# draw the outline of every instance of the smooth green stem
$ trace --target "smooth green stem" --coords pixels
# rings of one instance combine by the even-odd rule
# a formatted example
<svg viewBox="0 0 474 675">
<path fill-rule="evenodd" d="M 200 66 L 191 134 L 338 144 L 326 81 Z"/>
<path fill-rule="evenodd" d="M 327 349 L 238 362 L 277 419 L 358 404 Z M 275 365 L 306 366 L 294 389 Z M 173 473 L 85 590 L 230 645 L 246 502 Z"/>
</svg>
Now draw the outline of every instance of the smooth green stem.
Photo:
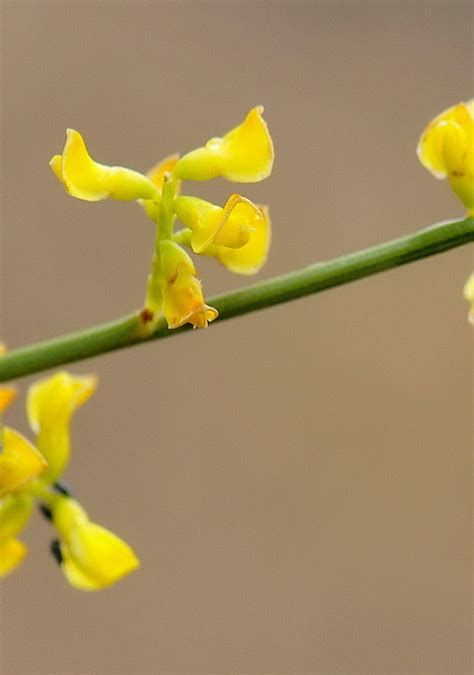
<svg viewBox="0 0 474 675">
<path fill-rule="evenodd" d="M 223 320 L 275 305 L 341 285 L 460 246 L 474 240 L 474 216 L 461 220 L 447 221 L 398 239 L 328 261 L 322 262 L 227 293 L 209 299 L 209 303 L 220 312 L 216 324 Z M 0 359 L 0 382 L 10 380 L 55 367 L 152 340 L 180 334 L 190 326 L 170 331 L 163 318 L 159 320 L 152 333 L 144 337 L 143 324 L 148 320 L 142 310 L 119 320 L 87 329 L 83 331 L 11 351 Z"/>
</svg>

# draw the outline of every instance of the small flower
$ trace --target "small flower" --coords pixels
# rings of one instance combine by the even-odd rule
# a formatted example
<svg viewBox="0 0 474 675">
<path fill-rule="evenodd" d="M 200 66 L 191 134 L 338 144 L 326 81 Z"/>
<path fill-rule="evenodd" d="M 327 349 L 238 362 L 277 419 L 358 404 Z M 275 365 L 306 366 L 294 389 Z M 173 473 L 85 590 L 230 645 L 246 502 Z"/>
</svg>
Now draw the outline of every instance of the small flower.
<svg viewBox="0 0 474 675">
<path fill-rule="evenodd" d="M 61 567 L 69 583 L 80 590 L 91 591 L 103 589 L 113 584 L 123 577 L 139 567 L 139 560 L 129 545 L 113 533 L 99 525 L 91 522 L 83 508 L 76 501 L 69 497 L 58 497 L 53 506 L 53 522 L 60 535 L 60 549 Z"/>
<path fill-rule="evenodd" d="M 447 178 L 453 190 L 466 207 L 470 213 L 474 213 L 474 98 L 466 103 L 461 103 L 446 110 L 431 121 L 424 131 L 418 144 L 417 153 L 421 163 L 437 178 L 442 179 Z"/>
<path fill-rule="evenodd" d="M 465 284 L 463 291 L 464 297 L 466 301 L 470 303 L 470 308 L 468 316 L 468 321 L 474 326 L 474 271 L 469 277 Z"/>
<path fill-rule="evenodd" d="M 53 482 L 62 474 L 68 463 L 70 452 L 70 437 L 69 430 L 71 416 L 80 406 L 84 404 L 95 391 L 97 384 L 97 379 L 94 375 L 76 376 L 65 371 L 61 371 L 50 377 L 39 381 L 29 387 L 27 399 L 27 414 L 31 428 L 37 435 L 37 446 L 48 462 L 48 467 L 43 477 L 46 482 Z"/>
<path fill-rule="evenodd" d="M 162 280 L 162 310 L 170 328 L 176 328 L 188 323 L 200 328 L 207 327 L 208 323 L 217 318 L 218 311 L 204 303 L 201 285 L 196 276 L 196 271 L 193 261 L 185 251 L 177 244 L 166 239 L 160 245 L 160 256 Z"/>
<path fill-rule="evenodd" d="M 115 166 L 108 166 L 95 162 L 90 156 L 80 132 L 68 128 L 66 143 L 62 155 L 54 155 L 49 164 L 56 176 L 64 186 L 67 192 L 73 196 L 80 199 L 93 202 L 108 198 L 119 200 L 131 200 L 160 198 L 157 189 L 149 178 L 138 172 L 127 168 Z"/>
<path fill-rule="evenodd" d="M 176 167 L 176 177 L 185 180 L 206 180 L 221 176 L 231 181 L 249 183 L 261 181 L 270 175 L 274 159 L 273 143 L 266 124 L 262 116 L 264 106 L 257 106 L 250 111 L 243 122 L 223 136 L 210 139 L 205 145 L 183 156 L 179 161 Z"/>
<path fill-rule="evenodd" d="M 15 569 L 22 561 L 26 555 L 27 549 L 24 543 L 15 538 L 26 527 L 32 512 L 33 504 L 33 500 L 30 495 L 20 494 L 7 497 L 0 502 L 0 577 L 4 577 Z"/>
<path fill-rule="evenodd" d="M 19 433 L 9 427 L 4 427 L 3 432 L 3 451 L 0 451 L 0 499 L 16 491 L 22 487 L 45 470 L 47 464 L 44 458 L 36 448 Z"/>
<path fill-rule="evenodd" d="M 175 213 L 182 222 L 192 230 L 191 247 L 195 253 L 200 253 L 212 243 L 230 248 L 237 249 L 243 247 L 248 243 L 263 217 L 262 211 L 249 200 L 235 193 L 228 200 L 224 208 L 220 207 L 198 198 L 187 196 L 177 198 L 174 203 Z"/>
</svg>

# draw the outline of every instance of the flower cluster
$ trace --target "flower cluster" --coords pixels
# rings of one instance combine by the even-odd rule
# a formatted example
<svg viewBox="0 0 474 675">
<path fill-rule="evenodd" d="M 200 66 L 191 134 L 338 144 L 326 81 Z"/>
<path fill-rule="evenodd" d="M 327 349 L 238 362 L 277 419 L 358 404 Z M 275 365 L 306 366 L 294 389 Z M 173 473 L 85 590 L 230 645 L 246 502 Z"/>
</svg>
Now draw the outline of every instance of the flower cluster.
<svg viewBox="0 0 474 675">
<path fill-rule="evenodd" d="M 183 180 L 209 180 L 220 176 L 232 182 L 249 183 L 261 181 L 270 175 L 274 158 L 273 143 L 259 106 L 251 110 L 242 123 L 221 137 L 212 138 L 204 145 L 180 157 L 175 155 L 166 158 L 155 166 L 145 175 L 127 168 L 100 164 L 92 159 L 79 132 L 69 129 L 63 153 L 52 158 L 50 166 L 69 194 L 85 201 L 98 201 L 106 198 L 137 201 L 157 227 L 155 248 L 143 313 L 151 331 L 160 316 L 164 316 L 170 329 L 189 323 L 194 327 L 205 327 L 218 316 L 218 311 L 205 303 L 195 265 L 184 247 L 190 248 L 194 253 L 213 257 L 234 273 L 248 275 L 257 273 L 266 261 L 270 244 L 271 230 L 268 208 L 254 203 L 240 194 L 232 194 L 223 207 L 192 196 L 180 195 Z M 176 217 L 184 226 L 179 232 L 174 230 Z"/>
<path fill-rule="evenodd" d="M 27 415 L 30 426 L 36 437 L 35 446 L 16 431 L 8 427 L 1 427 L 2 445 L 0 456 L 0 578 L 10 573 L 22 562 L 27 552 L 25 544 L 17 538 L 27 525 L 33 510 L 35 499 L 39 502 L 41 512 L 51 521 L 59 537 L 53 540 L 51 549 L 71 585 L 82 590 L 96 590 L 109 586 L 138 567 L 139 563 L 132 549 L 113 533 L 90 521 L 85 511 L 60 481 L 70 458 L 70 424 L 72 415 L 95 391 L 97 379 L 93 376 L 76 376 L 64 371 L 30 385 L 27 397 Z M 14 389 L 3 386 L 0 390 L 0 412 L 14 399 Z"/>
<path fill-rule="evenodd" d="M 423 166 L 429 170 L 432 175 L 439 179 L 447 178 L 452 189 L 457 196 L 466 207 L 469 216 L 474 217 L 474 98 L 465 103 L 460 103 L 449 108 L 438 115 L 431 121 L 423 132 L 418 143 L 417 150 L 418 157 Z M 470 304 L 470 310 L 468 316 L 469 322 L 474 325 L 474 272 L 467 281 L 464 287 L 464 297 Z"/>
</svg>

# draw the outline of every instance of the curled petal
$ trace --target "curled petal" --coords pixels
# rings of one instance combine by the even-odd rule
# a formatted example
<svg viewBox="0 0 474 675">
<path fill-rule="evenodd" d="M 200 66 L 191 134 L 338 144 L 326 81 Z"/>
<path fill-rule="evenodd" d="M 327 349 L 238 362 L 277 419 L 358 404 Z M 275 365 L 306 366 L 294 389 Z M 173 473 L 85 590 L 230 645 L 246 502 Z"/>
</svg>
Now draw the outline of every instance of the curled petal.
<svg viewBox="0 0 474 675">
<path fill-rule="evenodd" d="M 0 543 L 0 577 L 5 577 L 17 568 L 21 564 L 27 553 L 27 548 L 24 543 L 16 539 L 8 539 Z"/>
<path fill-rule="evenodd" d="M 194 252 L 199 253 L 203 252 L 206 247 L 213 243 L 231 248 L 241 248 L 247 244 L 263 216 L 259 208 L 249 200 L 237 194 L 233 194 L 228 200 L 224 208 L 219 207 L 204 200 L 188 196 L 180 197 L 175 200 L 175 211 L 179 219 L 192 230 L 191 245 Z"/>
<path fill-rule="evenodd" d="M 157 189 L 150 179 L 138 172 L 124 167 L 103 165 L 93 160 L 88 153 L 85 143 L 80 133 L 72 129 L 68 129 L 66 143 L 62 155 L 54 155 L 50 162 L 50 166 L 57 177 L 63 184 L 67 192 L 73 196 L 80 199 L 93 202 L 108 198 L 122 200 L 152 199 L 157 196 Z"/>
<path fill-rule="evenodd" d="M 3 452 L 0 452 L 0 498 L 14 492 L 44 471 L 46 466 L 46 462 L 44 458 L 36 448 L 20 434 L 9 427 L 3 428 Z"/>
<path fill-rule="evenodd" d="M 243 122 L 223 136 L 210 139 L 205 145 L 185 155 L 178 163 L 176 169 L 176 175 L 180 178 L 186 180 L 206 180 L 220 176 L 235 182 L 258 182 L 269 176 L 272 169 L 274 158 L 273 143 L 267 125 L 262 116 L 264 106 L 257 106 L 250 111 Z"/>
</svg>

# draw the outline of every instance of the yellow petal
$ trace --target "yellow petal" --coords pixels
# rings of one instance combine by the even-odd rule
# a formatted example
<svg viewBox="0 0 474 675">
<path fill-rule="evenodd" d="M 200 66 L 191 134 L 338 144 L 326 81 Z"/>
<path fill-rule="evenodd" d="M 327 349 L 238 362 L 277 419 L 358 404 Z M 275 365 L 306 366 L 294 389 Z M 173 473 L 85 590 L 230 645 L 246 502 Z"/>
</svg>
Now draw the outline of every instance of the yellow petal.
<svg viewBox="0 0 474 675">
<path fill-rule="evenodd" d="M 187 196 L 175 199 L 175 211 L 179 219 L 192 230 L 191 245 L 194 252 L 201 253 L 208 246 L 213 243 L 231 248 L 240 248 L 248 242 L 257 227 L 258 221 L 262 219 L 262 213 L 251 201 L 237 194 L 233 194 L 228 200 L 224 208 L 219 207 L 204 200 Z"/>
<path fill-rule="evenodd" d="M 139 567 L 139 561 L 130 546 L 116 535 L 103 527 L 89 521 L 85 512 L 76 501 L 68 498 L 63 498 L 58 500 L 53 509 L 53 522 L 60 532 L 61 536 L 61 542 L 62 568 L 67 579 L 71 585 L 82 590 L 98 590 L 109 586 Z"/>
<path fill-rule="evenodd" d="M 187 180 L 206 180 L 220 176 L 235 182 L 258 182 L 269 176 L 272 169 L 274 158 L 273 143 L 267 125 L 262 116 L 263 106 L 257 106 L 250 111 L 243 122 L 223 136 L 210 139 L 205 146 L 197 149 L 185 155 L 178 163 L 176 169 L 176 174 L 179 178 Z"/>
<path fill-rule="evenodd" d="M 68 462 L 70 453 L 70 437 L 69 430 L 71 416 L 80 406 L 84 404 L 95 391 L 98 382 L 94 375 L 76 376 L 65 371 L 61 371 L 50 377 L 39 381 L 29 387 L 27 398 L 27 415 L 32 430 L 37 433 L 37 446 L 48 462 L 48 468 L 44 475 L 44 479 L 49 482 L 56 480 L 63 472 Z"/>
<path fill-rule="evenodd" d="M 20 434 L 9 427 L 3 428 L 3 452 L 0 453 L 0 498 L 19 489 L 33 478 L 40 474 L 46 468 L 46 461 L 36 448 Z"/>
<path fill-rule="evenodd" d="M 465 300 L 470 304 L 470 308 L 468 316 L 468 321 L 474 326 L 474 271 L 469 277 L 464 286 L 463 293 Z"/>
<path fill-rule="evenodd" d="M 160 251 L 161 267 L 163 275 L 162 294 L 162 310 L 170 328 L 177 328 L 189 322 L 194 327 L 204 328 L 218 316 L 218 311 L 204 303 L 201 285 L 199 281 L 195 276 L 196 271 L 193 262 L 186 252 L 176 243 L 169 241 L 163 241 L 160 245 Z"/>
<path fill-rule="evenodd" d="M 0 543 L 0 577 L 4 577 L 13 572 L 23 560 L 27 553 L 27 547 L 21 541 L 14 539 L 10 539 Z"/>
<path fill-rule="evenodd" d="M 0 387 L 0 412 L 6 409 L 11 403 L 14 399 L 16 395 L 16 390 L 12 387 Z"/>
<path fill-rule="evenodd" d="M 252 275 L 257 273 L 263 266 L 266 262 L 271 241 L 271 224 L 268 207 L 264 206 L 259 206 L 262 217 L 256 224 L 255 230 L 247 244 L 241 248 L 235 249 L 214 245 L 209 246 L 203 253 L 210 256 L 216 257 L 217 260 L 233 273 L 244 275 Z"/>
<path fill-rule="evenodd" d="M 31 495 L 21 493 L 9 495 L 0 501 L 0 542 L 16 537 L 26 526 L 30 518 L 33 507 L 33 499 Z"/>
<path fill-rule="evenodd" d="M 62 156 L 56 155 L 52 158 L 50 165 L 54 173 L 64 185 L 67 192 L 77 198 L 93 202 L 108 198 L 122 200 L 152 199 L 157 196 L 157 189 L 147 177 L 140 173 L 130 169 L 122 167 L 104 165 L 96 162 L 90 157 L 83 139 L 80 133 L 72 129 L 68 129 L 66 142 Z"/>
</svg>

